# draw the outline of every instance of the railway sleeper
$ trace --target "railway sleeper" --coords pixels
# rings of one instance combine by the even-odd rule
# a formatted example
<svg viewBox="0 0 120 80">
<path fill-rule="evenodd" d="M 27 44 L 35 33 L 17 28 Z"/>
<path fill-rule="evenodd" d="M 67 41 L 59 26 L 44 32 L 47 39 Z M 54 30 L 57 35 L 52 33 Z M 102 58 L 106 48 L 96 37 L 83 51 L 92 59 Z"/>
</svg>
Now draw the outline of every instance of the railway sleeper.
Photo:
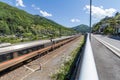
<svg viewBox="0 0 120 80">
<path fill-rule="evenodd" d="M 50 46 L 47 50 L 47 48 L 43 49 L 43 51 L 39 51 L 38 49 L 38 52 L 36 56 L 32 57 L 31 58 L 17 64 L 15 64 L 15 65 L 8 68 L 0 72 L 4 75 L 4 73 L 10 72 L 11 71 L 23 65 L 27 64 L 32 61 L 37 59 L 38 58 L 39 58 L 47 54 L 55 49 L 56 49 L 64 45 L 65 44 L 66 44 L 71 41 L 75 39 L 69 39 L 71 40 L 66 40 L 61 42 L 57 44 L 53 44 L 53 47 L 50 48 Z M 1 73 L 0 75 L 1 77 Z"/>
</svg>

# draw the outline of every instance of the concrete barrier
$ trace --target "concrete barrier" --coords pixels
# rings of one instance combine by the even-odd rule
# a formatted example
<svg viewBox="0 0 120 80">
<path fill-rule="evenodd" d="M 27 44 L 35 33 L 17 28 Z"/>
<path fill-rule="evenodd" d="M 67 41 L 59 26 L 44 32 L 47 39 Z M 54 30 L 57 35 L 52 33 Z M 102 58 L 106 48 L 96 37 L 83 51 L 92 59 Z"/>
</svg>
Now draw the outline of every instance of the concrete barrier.
<svg viewBox="0 0 120 80">
<path fill-rule="evenodd" d="M 79 79 L 76 80 L 99 80 L 97 71 L 94 58 L 93 55 L 93 54 L 90 42 L 89 35 L 88 33 L 87 39 L 86 46 L 85 44 L 85 49 L 82 62 L 80 70 Z"/>
</svg>

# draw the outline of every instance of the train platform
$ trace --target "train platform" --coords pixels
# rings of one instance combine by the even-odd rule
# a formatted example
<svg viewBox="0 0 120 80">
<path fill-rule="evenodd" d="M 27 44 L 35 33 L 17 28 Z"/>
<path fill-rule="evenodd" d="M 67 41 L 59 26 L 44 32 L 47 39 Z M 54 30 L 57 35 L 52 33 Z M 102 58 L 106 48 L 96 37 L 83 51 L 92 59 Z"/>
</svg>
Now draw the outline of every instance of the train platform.
<svg viewBox="0 0 120 80">
<path fill-rule="evenodd" d="M 72 51 L 77 47 L 79 42 L 81 38 L 77 39 L 57 49 L 37 59 L 19 68 L 14 70 L 15 71 L 12 71 L 6 75 L 5 75 L 1 77 L 0 76 L 0 80 L 48 80 L 52 79 L 50 77 L 50 75 L 53 73 L 60 67 L 64 60 L 64 56 L 65 57 L 69 56 Z M 41 64 L 41 68 L 40 70 L 40 66 Z"/>
</svg>

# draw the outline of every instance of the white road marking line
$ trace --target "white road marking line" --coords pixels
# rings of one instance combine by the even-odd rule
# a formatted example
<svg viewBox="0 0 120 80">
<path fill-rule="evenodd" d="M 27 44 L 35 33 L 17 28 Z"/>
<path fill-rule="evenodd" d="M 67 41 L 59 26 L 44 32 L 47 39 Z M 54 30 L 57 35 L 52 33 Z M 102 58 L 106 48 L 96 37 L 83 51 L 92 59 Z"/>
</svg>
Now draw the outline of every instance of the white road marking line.
<svg viewBox="0 0 120 80">
<path fill-rule="evenodd" d="M 104 41 L 101 39 L 95 38 L 98 40 L 110 46 L 118 51 L 120 51 L 120 49 L 119 49 L 116 47 L 112 45 L 105 41 Z"/>
<path fill-rule="evenodd" d="M 120 57 L 120 52 L 119 54 L 120 50 L 120 49 L 119 49 L 116 47 L 106 42 L 101 39 L 98 39 L 98 38 L 94 36 L 94 38 L 95 38 L 100 42 L 110 49 L 111 50 L 117 55 Z"/>
</svg>

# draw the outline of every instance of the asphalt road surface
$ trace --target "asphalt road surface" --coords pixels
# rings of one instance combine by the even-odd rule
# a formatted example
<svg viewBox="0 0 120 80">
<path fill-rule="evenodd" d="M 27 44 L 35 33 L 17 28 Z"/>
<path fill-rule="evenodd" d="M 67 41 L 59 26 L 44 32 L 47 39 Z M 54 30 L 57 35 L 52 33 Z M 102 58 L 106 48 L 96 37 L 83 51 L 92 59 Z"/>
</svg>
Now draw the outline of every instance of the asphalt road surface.
<svg viewBox="0 0 120 80">
<path fill-rule="evenodd" d="M 120 49 L 120 40 L 115 39 L 111 38 L 110 38 L 107 36 L 97 35 L 93 35 L 96 37 L 103 40 L 108 43 L 114 46 L 115 47 Z"/>
<path fill-rule="evenodd" d="M 117 56 L 102 44 L 99 42 L 93 37 L 92 36 L 91 42 L 94 56 L 97 69 L 99 78 L 99 80 L 120 80 L 120 58 Z"/>
</svg>

